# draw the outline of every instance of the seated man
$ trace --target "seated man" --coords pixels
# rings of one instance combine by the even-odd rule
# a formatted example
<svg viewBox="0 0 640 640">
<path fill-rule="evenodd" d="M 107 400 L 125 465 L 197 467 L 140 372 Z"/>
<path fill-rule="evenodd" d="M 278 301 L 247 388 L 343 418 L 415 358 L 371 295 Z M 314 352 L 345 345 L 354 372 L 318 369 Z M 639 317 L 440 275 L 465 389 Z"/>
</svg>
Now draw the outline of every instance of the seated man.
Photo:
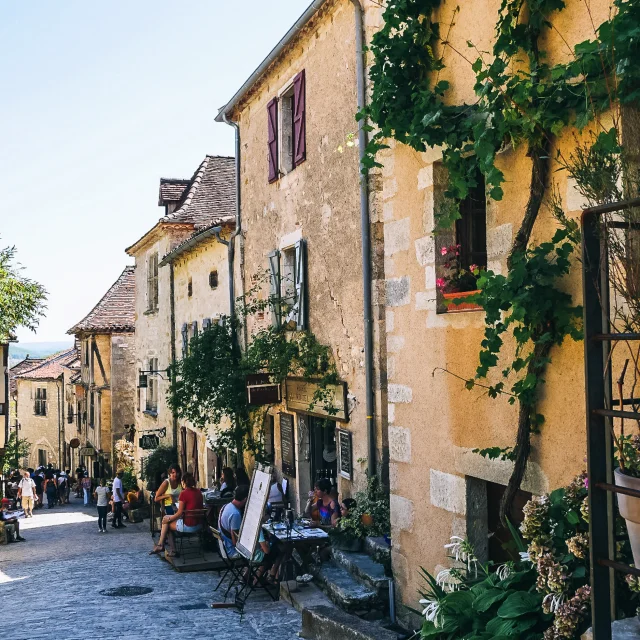
<svg viewBox="0 0 640 640">
<path fill-rule="evenodd" d="M 220 512 L 218 522 L 218 526 L 224 545 L 226 554 L 230 558 L 236 558 L 239 554 L 236 548 L 241 524 L 243 512 L 249 493 L 249 487 L 245 485 L 240 485 L 235 489 L 234 500 L 223 507 Z"/>
<path fill-rule="evenodd" d="M 16 536 L 16 540 L 18 543 L 26 540 L 20 535 L 18 519 L 9 514 L 7 510 L 10 504 L 10 500 L 6 498 L 3 498 L 0 504 L 0 520 L 4 523 L 5 527 L 11 526 L 15 532 Z"/>
</svg>

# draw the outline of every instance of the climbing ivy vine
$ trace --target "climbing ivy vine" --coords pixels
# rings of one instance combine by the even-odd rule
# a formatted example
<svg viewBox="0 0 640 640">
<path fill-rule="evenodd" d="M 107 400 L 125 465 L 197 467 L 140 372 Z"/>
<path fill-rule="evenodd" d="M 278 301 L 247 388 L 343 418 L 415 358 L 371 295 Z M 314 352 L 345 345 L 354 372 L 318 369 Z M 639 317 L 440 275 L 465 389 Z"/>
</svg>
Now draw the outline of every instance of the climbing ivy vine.
<svg viewBox="0 0 640 640">
<path fill-rule="evenodd" d="M 503 0 L 497 15 L 493 50 L 484 53 L 470 40 L 462 52 L 449 40 L 460 8 L 453 9 L 449 24 L 441 24 L 433 17 L 444 5 L 443 0 L 389 0 L 383 13 L 384 25 L 373 37 L 370 49 L 373 59 L 370 71 L 372 89 L 370 105 L 357 117 L 368 119 L 376 128 L 367 147 L 366 168 L 381 166 L 375 158 L 390 137 L 421 152 L 430 147 L 440 147 L 448 178 L 445 204 L 435 212 L 436 230 L 449 228 L 460 215 L 455 202 L 465 197 L 476 183 L 478 170 L 484 175 L 488 198 L 502 200 L 505 178 L 496 164 L 497 153 L 510 147 L 524 147 L 531 161 L 529 195 L 507 262 L 509 273 L 505 276 L 488 271 L 480 276 L 475 300 L 486 310 L 486 328 L 476 377 L 466 383 L 471 388 L 497 365 L 506 333 L 517 343 L 514 359 L 503 371 L 503 380 L 488 387 L 491 397 L 506 392 L 519 409 L 517 435 L 514 449 L 493 447 L 480 452 L 489 456 L 506 456 L 516 463 L 500 508 L 503 522 L 522 481 L 531 449 L 530 437 L 545 419 L 537 411 L 538 398 L 552 347 L 561 344 L 565 337 L 580 339 L 580 308 L 573 305 L 570 296 L 558 289 L 558 281 L 569 272 L 577 238 L 576 230 L 563 225 L 550 242 L 529 248 L 530 236 L 548 191 L 552 152 L 556 138 L 569 127 L 581 129 L 593 122 L 599 127 L 598 144 L 616 146 L 616 132 L 602 129 L 599 116 L 640 99 L 640 68 L 634 64 L 640 52 L 640 0 L 614 0 L 611 18 L 593 30 L 595 37 L 569 48 L 570 62 L 551 65 L 540 43 L 553 27 L 554 14 L 565 9 L 565 0 Z M 449 82 L 441 77 L 448 54 L 467 60 L 475 75 L 475 102 L 468 104 L 451 104 L 447 97 Z M 516 379 L 508 392 L 504 389 L 505 379 L 515 374 Z"/>
</svg>

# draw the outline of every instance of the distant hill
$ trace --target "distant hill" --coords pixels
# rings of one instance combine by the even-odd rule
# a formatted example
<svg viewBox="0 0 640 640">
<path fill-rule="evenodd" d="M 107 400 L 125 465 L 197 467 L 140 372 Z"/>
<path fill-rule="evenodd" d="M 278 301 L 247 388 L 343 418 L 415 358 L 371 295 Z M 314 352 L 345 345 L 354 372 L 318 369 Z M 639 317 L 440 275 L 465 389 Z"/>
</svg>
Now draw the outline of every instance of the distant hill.
<svg viewBox="0 0 640 640">
<path fill-rule="evenodd" d="M 58 352 L 69 348 L 73 346 L 73 340 L 68 341 L 56 342 L 35 342 L 29 343 L 25 342 L 17 343 L 10 343 L 9 350 L 9 364 L 10 366 L 25 359 L 28 355 L 33 358 L 43 358 Z"/>
</svg>

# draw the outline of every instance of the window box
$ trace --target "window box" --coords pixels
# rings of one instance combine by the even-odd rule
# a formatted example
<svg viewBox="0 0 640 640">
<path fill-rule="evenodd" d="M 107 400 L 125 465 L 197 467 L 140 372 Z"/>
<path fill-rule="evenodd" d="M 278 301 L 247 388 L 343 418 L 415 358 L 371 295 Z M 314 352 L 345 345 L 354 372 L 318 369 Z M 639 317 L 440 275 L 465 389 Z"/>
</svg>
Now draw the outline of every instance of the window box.
<svg viewBox="0 0 640 640">
<path fill-rule="evenodd" d="M 475 294 L 480 293 L 480 290 L 474 290 L 472 291 L 448 293 L 443 293 L 442 295 L 447 305 L 446 313 L 454 313 L 464 311 L 469 311 L 482 310 L 481 306 L 475 303 L 462 301 L 455 303 L 448 302 L 450 301 L 458 299 L 463 299 Z"/>
</svg>

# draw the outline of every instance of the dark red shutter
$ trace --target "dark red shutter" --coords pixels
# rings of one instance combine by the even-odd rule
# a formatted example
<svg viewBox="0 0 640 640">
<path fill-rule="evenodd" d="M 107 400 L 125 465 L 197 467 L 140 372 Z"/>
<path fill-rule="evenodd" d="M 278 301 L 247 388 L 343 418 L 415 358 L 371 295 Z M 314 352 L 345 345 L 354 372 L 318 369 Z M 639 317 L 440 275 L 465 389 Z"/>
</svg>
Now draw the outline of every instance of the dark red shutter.
<svg viewBox="0 0 640 640">
<path fill-rule="evenodd" d="M 305 72 L 303 69 L 294 79 L 294 131 L 293 160 L 295 167 L 306 159 L 306 134 L 305 111 Z"/>
<path fill-rule="evenodd" d="M 268 179 L 269 183 L 276 181 L 278 177 L 278 129 L 277 106 L 277 99 L 273 98 L 267 105 L 268 119 Z"/>
</svg>

